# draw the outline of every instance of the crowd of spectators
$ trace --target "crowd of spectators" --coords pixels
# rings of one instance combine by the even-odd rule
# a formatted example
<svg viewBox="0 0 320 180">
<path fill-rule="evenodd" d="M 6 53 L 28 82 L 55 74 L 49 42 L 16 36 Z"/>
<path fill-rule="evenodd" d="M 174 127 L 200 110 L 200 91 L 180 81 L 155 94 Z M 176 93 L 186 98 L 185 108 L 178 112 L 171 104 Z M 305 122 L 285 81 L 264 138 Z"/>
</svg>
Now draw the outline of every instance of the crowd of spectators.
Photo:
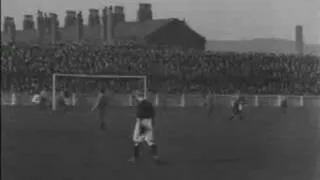
<svg viewBox="0 0 320 180">
<path fill-rule="evenodd" d="M 1 53 L 2 89 L 9 89 L 13 88 L 17 91 L 24 91 L 30 89 L 35 82 L 50 85 L 53 73 L 79 74 L 106 74 L 129 75 L 147 75 L 149 80 L 149 86 L 151 90 L 164 92 L 187 92 L 185 93 L 214 91 L 216 93 L 233 93 L 237 91 L 250 94 L 320 94 L 320 58 L 316 56 L 311 56 L 307 55 L 303 56 L 267 53 L 246 53 L 224 52 L 207 52 L 165 47 L 153 47 L 135 44 L 109 45 L 98 43 L 81 42 L 83 43 L 71 43 L 52 46 L 53 45 L 32 45 L 28 44 L 2 45 Z M 113 86 L 117 87 L 118 90 L 122 88 L 129 90 L 127 81 L 123 79 L 121 80 L 114 80 Z M 80 79 L 76 82 L 89 83 L 94 81 Z"/>
</svg>

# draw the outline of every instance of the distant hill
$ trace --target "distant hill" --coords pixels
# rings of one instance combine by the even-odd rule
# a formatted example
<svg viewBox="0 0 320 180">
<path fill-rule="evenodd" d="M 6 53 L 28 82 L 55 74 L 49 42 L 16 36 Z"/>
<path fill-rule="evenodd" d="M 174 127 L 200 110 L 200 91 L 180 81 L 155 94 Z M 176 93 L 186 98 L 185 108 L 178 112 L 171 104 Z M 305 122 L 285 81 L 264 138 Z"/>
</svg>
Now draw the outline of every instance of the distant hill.
<svg viewBox="0 0 320 180">
<path fill-rule="evenodd" d="M 206 49 L 210 51 L 223 51 L 244 52 L 266 52 L 287 53 L 295 53 L 295 42 L 293 41 L 282 39 L 254 39 L 252 40 L 226 41 L 222 41 L 208 40 L 207 42 Z M 320 55 L 320 45 L 318 44 L 307 44 L 304 48 L 304 52 L 307 54 L 315 54 Z"/>
</svg>

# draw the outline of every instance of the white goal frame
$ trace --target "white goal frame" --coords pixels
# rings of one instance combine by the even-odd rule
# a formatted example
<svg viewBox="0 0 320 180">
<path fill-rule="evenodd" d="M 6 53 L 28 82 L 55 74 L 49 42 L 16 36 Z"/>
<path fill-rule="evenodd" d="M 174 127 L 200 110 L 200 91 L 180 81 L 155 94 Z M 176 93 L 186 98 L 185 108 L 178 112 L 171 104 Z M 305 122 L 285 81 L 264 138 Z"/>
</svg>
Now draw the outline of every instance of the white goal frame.
<svg viewBox="0 0 320 180">
<path fill-rule="evenodd" d="M 143 80 L 143 84 L 144 96 L 146 99 L 148 90 L 147 83 L 147 76 L 143 75 L 135 75 L 137 76 L 129 75 L 98 75 L 80 74 L 70 74 L 54 73 L 52 79 L 52 110 L 56 110 L 57 106 L 56 89 L 56 81 L 57 77 L 72 77 L 83 78 L 87 78 L 112 79 L 132 79 Z"/>
</svg>

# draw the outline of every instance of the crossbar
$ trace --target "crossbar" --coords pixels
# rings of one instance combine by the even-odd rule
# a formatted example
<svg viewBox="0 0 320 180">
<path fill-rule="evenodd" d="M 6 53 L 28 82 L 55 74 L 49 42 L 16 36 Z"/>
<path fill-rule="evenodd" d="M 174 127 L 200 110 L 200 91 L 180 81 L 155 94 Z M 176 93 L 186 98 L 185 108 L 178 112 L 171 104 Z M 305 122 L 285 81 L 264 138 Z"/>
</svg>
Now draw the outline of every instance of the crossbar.
<svg viewBox="0 0 320 180">
<path fill-rule="evenodd" d="M 142 79 L 144 82 L 144 97 L 147 97 L 148 88 L 147 87 L 147 76 L 139 75 L 135 76 L 127 75 L 99 75 L 81 74 L 69 74 L 55 73 L 53 74 L 52 83 L 52 89 L 53 87 L 52 94 L 52 109 L 55 110 L 56 110 L 56 78 L 59 77 L 70 77 L 89 78 L 95 78 L 118 79 L 124 78 L 127 79 Z"/>
<path fill-rule="evenodd" d="M 74 77 L 91 78 L 129 78 L 142 79 L 146 78 L 146 76 L 140 75 L 136 76 L 132 75 L 98 75 L 82 74 L 68 74 L 54 73 L 53 76 L 70 77 Z"/>
</svg>

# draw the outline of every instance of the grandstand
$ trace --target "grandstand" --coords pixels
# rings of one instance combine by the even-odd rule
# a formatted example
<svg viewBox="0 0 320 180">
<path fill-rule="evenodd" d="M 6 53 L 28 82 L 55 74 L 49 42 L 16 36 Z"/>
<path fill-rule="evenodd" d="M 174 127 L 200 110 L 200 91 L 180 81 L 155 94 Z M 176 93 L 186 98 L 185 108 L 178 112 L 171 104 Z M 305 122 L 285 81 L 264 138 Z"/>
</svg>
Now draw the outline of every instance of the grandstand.
<svg viewBox="0 0 320 180">
<path fill-rule="evenodd" d="M 52 13 L 50 17 L 39 11 L 36 30 L 32 15 L 25 16 L 24 30 L 15 30 L 14 19 L 8 16 L 5 20 L 1 51 L 2 131 L 2 179 L 43 179 L 47 180 L 70 179 L 238 179 L 265 179 L 316 180 L 320 177 L 317 173 L 320 158 L 320 121 L 320 63 L 319 56 L 303 55 L 302 44 L 297 45 L 298 54 L 249 53 L 223 52 L 203 52 L 205 39 L 191 28 L 183 21 L 176 19 L 152 19 L 151 4 L 140 4 L 138 12 L 137 22 L 126 22 L 122 6 L 104 8 L 100 24 L 99 10 L 91 9 L 88 25 L 83 25 L 82 14 L 68 10 L 64 27 L 60 27 L 56 20 L 58 15 Z M 163 167 L 155 167 L 145 158 L 138 168 L 126 162 L 129 155 L 131 141 L 129 137 L 134 121 L 133 103 L 131 92 L 142 87 L 148 91 L 148 97 L 158 109 L 158 118 L 160 153 L 169 163 Z M 44 86 L 48 86 L 50 92 L 68 88 L 72 93 L 74 109 L 66 114 L 59 111 L 41 110 L 31 102 L 32 96 Z M 108 110 L 107 118 L 111 119 L 111 130 L 107 132 L 99 131 L 95 115 L 88 111 L 96 95 L 96 90 L 101 83 L 106 84 L 112 92 L 113 101 Z M 239 90 L 246 98 L 245 121 L 227 121 L 235 94 Z M 213 92 L 214 111 L 212 118 L 207 118 L 204 106 L 204 95 Z M 286 115 L 279 108 L 283 97 L 288 97 L 289 109 Z M 133 77 L 146 77 L 147 81 L 142 83 Z M 52 76 L 57 73 L 61 74 L 60 78 Z M 114 11 L 110 17 L 110 9 Z M 173 32 L 168 36 L 167 31 Z"/>
</svg>

